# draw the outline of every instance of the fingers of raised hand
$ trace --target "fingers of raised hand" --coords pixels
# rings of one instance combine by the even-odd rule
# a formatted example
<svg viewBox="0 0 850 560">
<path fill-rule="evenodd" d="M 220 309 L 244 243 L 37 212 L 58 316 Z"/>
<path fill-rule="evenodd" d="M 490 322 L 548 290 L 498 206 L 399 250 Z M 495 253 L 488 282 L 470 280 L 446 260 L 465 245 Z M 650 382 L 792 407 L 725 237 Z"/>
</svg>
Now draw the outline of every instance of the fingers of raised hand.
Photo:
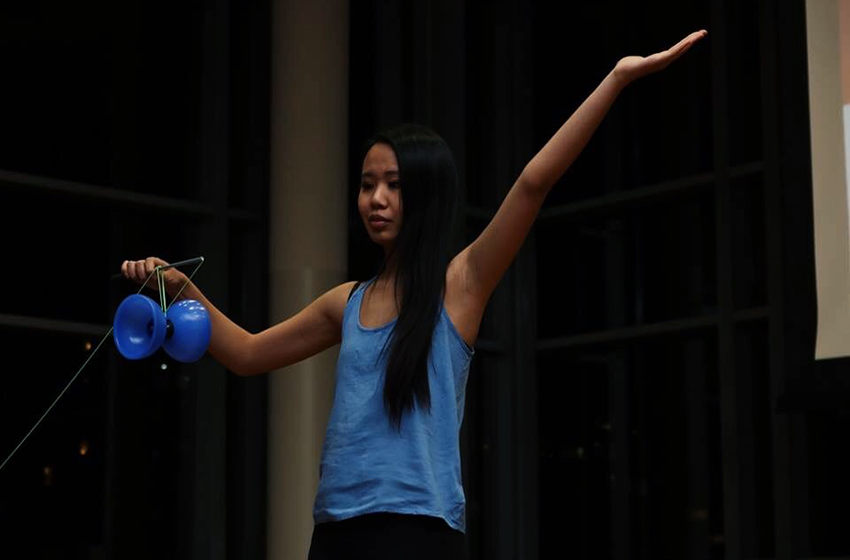
<svg viewBox="0 0 850 560">
<path fill-rule="evenodd" d="M 669 50 L 671 52 L 678 56 L 685 52 L 698 41 L 707 35 L 707 31 L 701 30 L 692 33 L 680 41 Z"/>
<path fill-rule="evenodd" d="M 654 62 L 658 65 L 659 69 L 665 67 L 684 54 L 698 41 L 708 34 L 704 29 L 690 34 L 668 50 L 652 55 L 648 58 L 656 58 Z"/>
<path fill-rule="evenodd" d="M 629 56 L 622 58 L 617 65 L 618 75 L 624 78 L 625 83 L 665 68 L 691 48 L 693 44 L 707 35 L 706 30 L 700 30 L 689 35 L 667 50 L 655 53 L 645 57 Z"/>
</svg>

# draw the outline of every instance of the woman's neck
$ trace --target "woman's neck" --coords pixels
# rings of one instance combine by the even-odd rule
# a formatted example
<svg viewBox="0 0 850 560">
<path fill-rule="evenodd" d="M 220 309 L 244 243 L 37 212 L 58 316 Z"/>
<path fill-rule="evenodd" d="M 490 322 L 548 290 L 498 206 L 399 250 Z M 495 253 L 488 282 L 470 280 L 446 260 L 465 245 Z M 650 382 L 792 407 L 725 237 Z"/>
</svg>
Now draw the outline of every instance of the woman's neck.
<svg viewBox="0 0 850 560">
<path fill-rule="evenodd" d="M 392 252 L 388 252 L 385 256 L 385 260 L 377 280 L 384 281 L 394 281 L 396 276 L 398 260 Z"/>
<path fill-rule="evenodd" d="M 396 301 L 397 312 L 401 306 L 401 294 L 397 285 L 396 270 L 387 266 L 380 273 L 375 279 L 371 288 L 371 296 L 377 296 L 382 298 L 386 298 Z"/>
<path fill-rule="evenodd" d="M 383 270 L 375 279 L 374 284 L 377 291 L 383 292 L 388 290 L 392 291 L 395 289 L 396 281 L 395 271 Z"/>
</svg>

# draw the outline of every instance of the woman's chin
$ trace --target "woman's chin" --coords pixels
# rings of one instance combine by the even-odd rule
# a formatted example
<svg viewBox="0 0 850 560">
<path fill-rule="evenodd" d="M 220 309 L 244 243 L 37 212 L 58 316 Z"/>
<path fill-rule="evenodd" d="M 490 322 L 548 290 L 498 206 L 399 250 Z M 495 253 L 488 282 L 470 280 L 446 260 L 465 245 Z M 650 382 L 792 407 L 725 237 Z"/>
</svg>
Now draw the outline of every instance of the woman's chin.
<svg viewBox="0 0 850 560">
<path fill-rule="evenodd" d="M 370 232 L 370 237 L 374 243 L 382 247 L 386 253 L 387 252 L 390 251 L 394 245 L 395 237 L 387 235 L 382 232 Z"/>
</svg>

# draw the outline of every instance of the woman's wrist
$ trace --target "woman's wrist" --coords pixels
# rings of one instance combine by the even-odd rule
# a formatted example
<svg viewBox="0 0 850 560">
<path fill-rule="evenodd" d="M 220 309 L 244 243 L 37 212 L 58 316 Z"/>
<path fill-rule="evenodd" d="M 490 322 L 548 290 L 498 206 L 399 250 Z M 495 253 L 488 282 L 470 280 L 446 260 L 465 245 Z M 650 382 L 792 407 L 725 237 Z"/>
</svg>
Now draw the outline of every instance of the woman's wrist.
<svg viewBox="0 0 850 560">
<path fill-rule="evenodd" d="M 167 284 L 166 291 L 171 298 L 177 297 L 178 300 L 191 299 L 198 299 L 192 295 L 197 292 L 197 287 L 184 276 L 180 281 L 172 284 Z"/>
<path fill-rule="evenodd" d="M 625 87 L 633 80 L 623 72 L 621 68 L 617 65 L 611 70 L 606 78 L 611 80 L 615 87 L 622 91 Z"/>
</svg>

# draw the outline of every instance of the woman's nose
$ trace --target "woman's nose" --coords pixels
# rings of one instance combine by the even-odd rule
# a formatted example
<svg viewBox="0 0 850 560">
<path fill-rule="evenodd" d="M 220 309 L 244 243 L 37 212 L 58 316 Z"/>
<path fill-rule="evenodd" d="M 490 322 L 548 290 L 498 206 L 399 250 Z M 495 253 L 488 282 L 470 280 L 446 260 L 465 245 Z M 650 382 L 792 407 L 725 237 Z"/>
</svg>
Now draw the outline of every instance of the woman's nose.
<svg viewBox="0 0 850 560">
<path fill-rule="evenodd" d="M 371 202 L 373 206 L 383 207 L 386 206 L 387 200 L 387 189 L 386 185 L 379 184 L 374 188 L 372 193 Z"/>
</svg>

